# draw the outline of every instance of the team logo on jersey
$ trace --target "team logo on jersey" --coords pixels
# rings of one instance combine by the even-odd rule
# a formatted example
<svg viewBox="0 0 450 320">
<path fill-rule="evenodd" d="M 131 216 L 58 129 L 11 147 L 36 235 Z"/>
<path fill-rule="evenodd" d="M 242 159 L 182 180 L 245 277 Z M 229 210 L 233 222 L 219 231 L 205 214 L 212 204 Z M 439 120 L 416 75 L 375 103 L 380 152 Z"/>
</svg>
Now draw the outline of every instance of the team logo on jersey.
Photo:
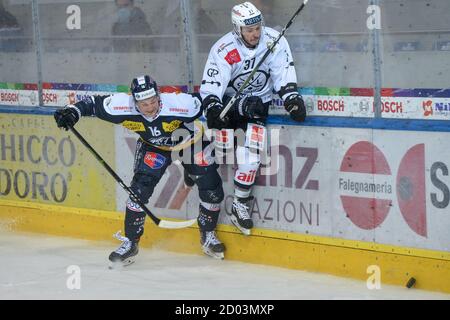
<svg viewBox="0 0 450 320">
<path fill-rule="evenodd" d="M 159 169 L 163 167 L 166 161 L 166 158 L 160 154 L 152 152 L 146 152 L 145 156 L 144 157 L 144 163 L 153 169 Z"/>
<path fill-rule="evenodd" d="M 174 120 L 169 123 L 166 122 L 162 122 L 162 127 L 165 132 L 169 132 L 170 133 L 174 131 L 179 128 L 182 123 L 182 121 L 178 120 Z"/>
<path fill-rule="evenodd" d="M 145 127 L 143 123 L 142 122 L 128 121 L 128 120 L 121 123 L 122 126 L 132 131 L 137 132 L 143 132 L 145 131 Z"/>
<path fill-rule="evenodd" d="M 260 70 L 258 70 L 249 82 L 247 86 L 243 91 L 244 95 L 246 93 L 257 92 L 262 90 L 266 85 L 270 76 L 267 72 Z M 250 71 L 239 75 L 231 81 L 231 85 L 234 90 L 237 91 L 239 90 L 243 83 L 247 80 L 247 76 L 252 72 Z"/>
<path fill-rule="evenodd" d="M 241 61 L 241 58 L 239 53 L 237 49 L 234 49 L 227 53 L 226 57 L 225 55 L 225 60 L 231 65 L 232 65 Z"/>
</svg>

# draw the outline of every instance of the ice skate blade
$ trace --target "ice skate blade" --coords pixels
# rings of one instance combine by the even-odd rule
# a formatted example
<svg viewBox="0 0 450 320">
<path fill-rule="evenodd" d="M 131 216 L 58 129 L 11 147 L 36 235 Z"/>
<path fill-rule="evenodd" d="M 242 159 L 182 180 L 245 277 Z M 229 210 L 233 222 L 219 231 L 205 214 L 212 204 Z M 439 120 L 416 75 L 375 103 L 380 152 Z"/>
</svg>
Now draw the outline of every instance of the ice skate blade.
<svg viewBox="0 0 450 320">
<path fill-rule="evenodd" d="M 111 270 L 119 270 L 130 265 L 134 263 L 135 261 L 134 257 L 129 257 L 131 258 L 126 259 L 123 261 L 116 261 L 114 262 L 110 261 L 108 268 Z"/>
<path fill-rule="evenodd" d="M 249 236 L 251 233 L 251 229 L 248 229 L 244 228 L 241 226 L 239 224 L 236 217 L 233 215 L 231 215 L 230 219 L 234 226 L 240 230 L 245 236 Z"/>
<path fill-rule="evenodd" d="M 214 252 L 208 249 L 202 248 L 203 252 L 207 255 L 215 259 L 220 260 L 224 260 L 224 253 L 222 252 L 220 253 Z"/>
</svg>

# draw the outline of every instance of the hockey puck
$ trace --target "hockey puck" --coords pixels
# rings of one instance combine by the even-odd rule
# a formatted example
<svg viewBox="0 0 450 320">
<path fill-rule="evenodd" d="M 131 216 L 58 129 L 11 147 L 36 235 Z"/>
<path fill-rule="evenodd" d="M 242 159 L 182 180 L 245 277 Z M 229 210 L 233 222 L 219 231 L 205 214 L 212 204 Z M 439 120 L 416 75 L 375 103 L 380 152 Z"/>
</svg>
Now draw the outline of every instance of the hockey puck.
<svg viewBox="0 0 450 320">
<path fill-rule="evenodd" d="M 417 280 L 413 277 L 411 277 L 408 281 L 406 285 L 407 288 L 411 288 L 415 285 L 416 281 Z"/>
</svg>

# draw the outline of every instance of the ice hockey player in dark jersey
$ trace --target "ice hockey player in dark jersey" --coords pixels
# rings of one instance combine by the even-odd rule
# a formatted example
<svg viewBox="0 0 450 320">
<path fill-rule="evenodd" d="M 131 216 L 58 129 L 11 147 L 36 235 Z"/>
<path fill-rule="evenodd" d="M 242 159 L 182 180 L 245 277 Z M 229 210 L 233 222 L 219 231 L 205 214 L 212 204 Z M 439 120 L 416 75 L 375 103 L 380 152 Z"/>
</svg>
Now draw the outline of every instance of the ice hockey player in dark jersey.
<svg viewBox="0 0 450 320">
<path fill-rule="evenodd" d="M 212 46 L 204 70 L 200 91 L 203 101 L 208 127 L 218 129 L 244 130 L 246 134 L 245 145 L 236 145 L 236 157 L 239 165 L 234 177 L 235 191 L 235 196 L 232 208 L 231 221 L 244 234 L 249 235 L 254 225 L 250 215 L 252 197 L 251 192 L 260 164 L 260 154 L 264 147 L 265 127 L 273 92 L 277 93 L 283 101 L 285 108 L 289 113 L 292 119 L 299 122 L 304 121 L 307 112 L 302 98 L 298 93 L 296 72 L 290 48 L 287 41 L 283 36 L 255 73 L 247 87 L 243 89 L 241 97 L 237 100 L 223 120 L 219 116 L 226 104 L 238 90 L 278 36 L 279 32 L 264 26 L 264 21 L 261 13 L 250 1 L 232 7 L 231 17 L 234 30 L 225 35 Z M 230 130 L 221 131 L 221 140 L 232 140 L 222 135 L 229 134 Z"/>
<path fill-rule="evenodd" d="M 149 75 L 133 78 L 131 85 L 131 95 L 121 93 L 108 96 L 93 96 L 56 111 L 54 116 L 58 126 L 67 130 L 76 124 L 82 116 L 94 116 L 103 120 L 124 126 L 140 136 L 137 142 L 134 165 L 134 175 L 130 187 L 140 198 L 143 203 L 147 203 L 161 177 L 172 162 L 171 152 L 177 148 L 186 151 L 194 150 L 198 153 L 191 152 L 190 160 L 183 161 L 185 183 L 190 186 L 197 185 L 200 199 L 198 222 L 200 230 L 200 242 L 204 253 L 213 257 L 223 259 L 225 247 L 217 237 L 215 232 L 220 210 L 220 204 L 224 197 L 221 179 L 217 171 L 218 165 L 214 162 L 213 144 L 201 138 L 202 133 L 195 130 L 194 122 L 202 113 L 202 105 L 200 96 L 193 94 L 159 93 L 157 84 Z M 119 248 L 110 254 L 109 260 L 114 263 L 118 262 L 124 265 L 134 262 L 134 257 L 138 252 L 139 239 L 143 234 L 146 214 L 130 197 L 127 201 L 125 217 L 125 238 L 117 233 L 116 237 L 123 242 Z M 175 139 L 173 134 L 178 129 L 187 131 L 181 139 Z"/>
</svg>

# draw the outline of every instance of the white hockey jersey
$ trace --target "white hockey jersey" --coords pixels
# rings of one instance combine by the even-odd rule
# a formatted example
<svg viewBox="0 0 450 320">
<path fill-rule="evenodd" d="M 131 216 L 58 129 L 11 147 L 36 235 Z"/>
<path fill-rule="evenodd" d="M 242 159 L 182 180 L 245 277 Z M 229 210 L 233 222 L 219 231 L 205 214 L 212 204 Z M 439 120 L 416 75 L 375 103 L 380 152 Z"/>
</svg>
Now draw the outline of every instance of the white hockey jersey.
<svg viewBox="0 0 450 320">
<path fill-rule="evenodd" d="M 247 48 L 239 37 L 232 32 L 228 33 L 216 42 L 211 49 L 204 70 L 200 91 L 202 99 L 210 95 L 214 95 L 222 99 L 225 94 L 231 96 L 236 93 L 266 52 L 270 45 L 275 41 L 280 32 L 268 27 L 264 27 L 261 34 L 261 38 L 257 47 L 253 49 Z M 282 37 L 272 52 L 261 65 L 243 92 L 245 96 L 251 95 L 260 97 L 264 103 L 271 101 L 273 91 L 279 93 L 281 88 L 290 83 L 297 84 L 297 78 L 291 51 L 288 43 L 285 37 Z M 291 92 L 283 92 L 281 98 L 284 100 Z"/>
</svg>

